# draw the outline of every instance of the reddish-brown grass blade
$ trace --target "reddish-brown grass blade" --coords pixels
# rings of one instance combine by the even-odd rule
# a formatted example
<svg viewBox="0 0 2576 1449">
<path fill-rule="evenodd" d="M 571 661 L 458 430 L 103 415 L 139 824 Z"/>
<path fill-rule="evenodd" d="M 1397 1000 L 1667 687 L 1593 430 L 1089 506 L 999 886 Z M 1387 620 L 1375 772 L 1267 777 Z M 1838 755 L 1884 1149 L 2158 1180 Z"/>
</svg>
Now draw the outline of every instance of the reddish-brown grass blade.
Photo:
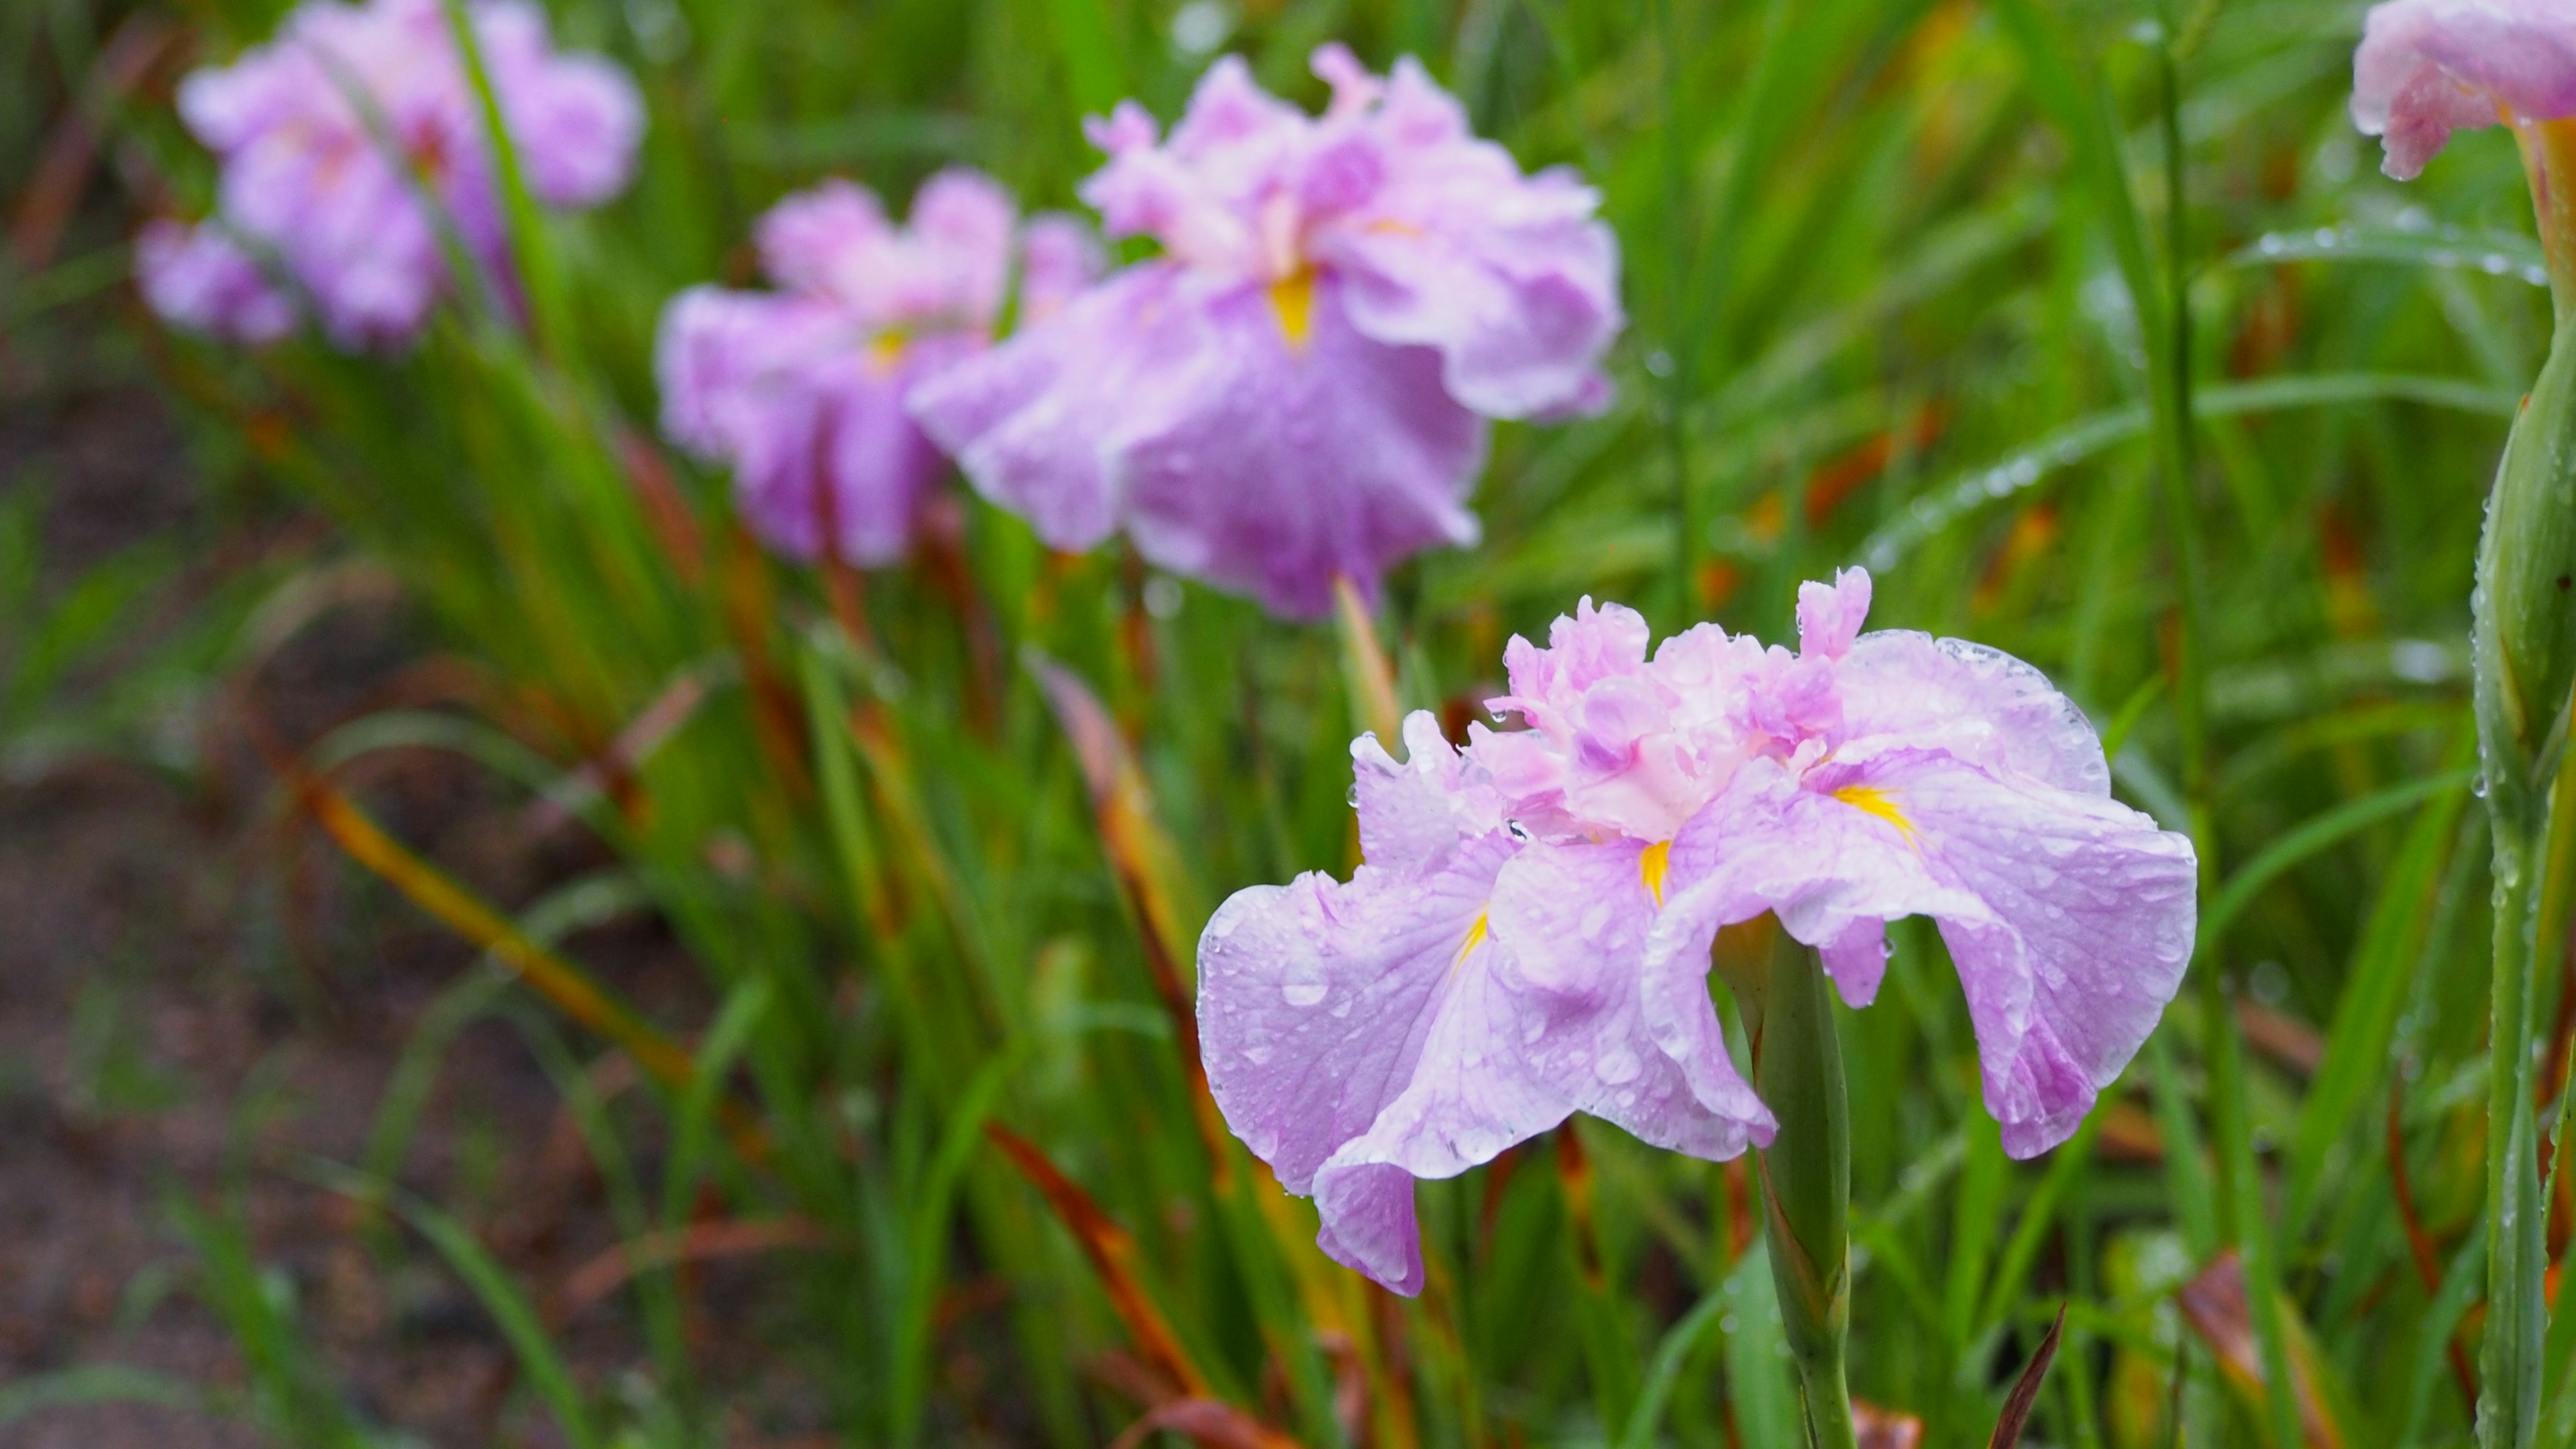
<svg viewBox="0 0 2576 1449">
<path fill-rule="evenodd" d="M 654 1232 L 612 1247 L 585 1262 L 564 1280 L 557 1299 L 557 1322 L 579 1315 L 643 1271 L 675 1264 L 797 1248 L 820 1248 L 835 1245 L 836 1239 L 820 1225 L 800 1215 L 760 1220 L 719 1220 Z"/>
<path fill-rule="evenodd" d="M 2062 1303 L 2060 1310 L 2008 1395 L 2004 1409 L 1989 1443 L 1989 1449 L 2017 1449 L 2047 1372 L 2061 1341 L 2066 1309 Z"/>
<path fill-rule="evenodd" d="M 675 1093 L 685 1091 L 698 1075 L 689 1052 L 572 965 L 531 938 L 456 881 L 397 842 L 340 791 L 296 761 L 272 751 L 271 762 L 285 778 L 300 806 L 351 858 L 395 888 L 413 904 L 503 964 L 527 986 L 576 1023 L 619 1046 L 646 1071 Z M 746 1161 L 759 1162 L 767 1156 L 760 1126 L 736 1102 L 720 1102 L 719 1118 Z"/>
<path fill-rule="evenodd" d="M 1207 1449 L 1298 1449 L 1296 1440 L 1224 1401 L 1197 1397 L 1174 1400 L 1153 1408 L 1112 1442 L 1112 1449 L 1134 1449 L 1157 1431 L 1178 1434 Z"/>
<path fill-rule="evenodd" d="M 1139 933 L 1152 979 L 1173 1021 L 1184 1069 L 1191 1081 L 1194 1122 L 1221 1186 L 1231 1179 L 1225 1129 L 1208 1088 L 1198 1033 L 1192 987 L 1180 963 L 1192 959 L 1192 941 L 1177 900 L 1181 878 L 1176 850 L 1155 817 L 1149 786 L 1112 717 L 1078 675 L 1034 652 L 1027 660 L 1073 748 L 1094 810 L 1096 824 L 1114 872 L 1139 921 Z"/>
<path fill-rule="evenodd" d="M 2386 1139 L 2392 1194 L 2417 1278 L 2428 1297 L 2439 1293 L 2442 1275 L 2437 1248 L 2422 1222 L 2408 1169 L 2403 1134 L 2403 1080 L 2392 1086 L 2386 1128 Z M 2470 1414 L 2475 1415 L 2479 1389 L 2474 1364 L 2466 1346 L 2464 1328 L 2456 1328 L 2447 1355 L 2456 1385 Z"/>
<path fill-rule="evenodd" d="M 986 1123 L 985 1135 L 1045 1198 L 1091 1262 L 1139 1354 L 1182 1399 L 1206 1398 L 1209 1384 L 1171 1330 L 1168 1322 L 1137 1279 L 1135 1241 L 1079 1186 L 1063 1175 L 1037 1146 L 998 1123 Z"/>
</svg>

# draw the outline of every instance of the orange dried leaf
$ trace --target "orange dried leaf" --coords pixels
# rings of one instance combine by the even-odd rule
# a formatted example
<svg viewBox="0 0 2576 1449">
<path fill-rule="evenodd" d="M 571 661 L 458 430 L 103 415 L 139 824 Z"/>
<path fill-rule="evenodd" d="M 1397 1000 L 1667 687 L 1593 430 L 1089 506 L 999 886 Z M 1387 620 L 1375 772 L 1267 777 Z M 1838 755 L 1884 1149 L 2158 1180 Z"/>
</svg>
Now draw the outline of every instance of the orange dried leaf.
<svg viewBox="0 0 2576 1449">
<path fill-rule="evenodd" d="M 2212 1351 L 2224 1380 L 2243 1397 L 2259 1406 L 2267 1392 L 2257 1340 L 2250 1320 L 2249 1303 L 2240 1256 L 2231 1248 L 2220 1253 L 2201 1273 L 2177 1291 L 2177 1302 L 2187 1323 Z M 2310 1449 L 2343 1449 L 2348 1441 L 2327 1408 L 2320 1387 L 2320 1370 L 2313 1347 L 2297 1324 L 2292 1307 L 2286 1301 L 2279 1306 L 2288 1332 L 2290 1365 L 2304 1437 Z"/>
<path fill-rule="evenodd" d="M 1880 1407 L 1855 1398 L 1852 1403 L 1858 1449 L 1922 1449 L 1927 1427 L 1919 1417 L 1897 1410 Z"/>
</svg>

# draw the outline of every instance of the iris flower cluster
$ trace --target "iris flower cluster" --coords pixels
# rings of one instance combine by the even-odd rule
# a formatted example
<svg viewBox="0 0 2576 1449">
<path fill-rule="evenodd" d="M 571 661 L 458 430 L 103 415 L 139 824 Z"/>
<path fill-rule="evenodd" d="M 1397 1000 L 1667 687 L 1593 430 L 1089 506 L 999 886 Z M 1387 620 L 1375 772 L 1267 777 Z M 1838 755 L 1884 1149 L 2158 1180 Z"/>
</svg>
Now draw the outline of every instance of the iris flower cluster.
<svg viewBox="0 0 2576 1449">
<path fill-rule="evenodd" d="M 1489 703 L 1523 727 L 1499 732 L 1478 724 L 1454 747 L 1427 712 L 1406 720 L 1401 763 L 1370 735 L 1353 746 L 1363 863 L 1347 883 L 1317 873 L 1236 893 L 1212 918 L 1199 947 L 1201 1033 L 1210 1085 L 1230 1125 L 1291 1191 L 1316 1198 L 1326 1253 L 1401 1293 L 1422 1287 L 1413 1180 L 1453 1176 L 1584 1111 L 1656 1145 L 1716 1160 L 1771 1142 L 1776 1121 L 1733 1063 L 1707 981 L 1717 932 L 1765 917 L 1810 947 L 1848 1005 L 1870 1004 L 1887 966 L 1886 922 L 1915 914 L 1935 919 L 1965 989 L 1982 1059 L 1983 1095 L 2010 1155 L 2029 1158 L 2067 1139 L 2144 1041 L 2177 989 L 2194 946 L 2196 861 L 2189 839 L 2112 800 L 2102 746 L 2082 712 L 2028 665 L 1983 646 L 1903 630 L 1862 634 L 1871 580 L 1857 569 L 1800 590 L 1796 653 L 1704 623 L 1648 651 L 1648 625 L 1633 610 L 1584 602 L 1538 646 L 1516 637 L 1505 652 L 1509 693 Z"/>
<path fill-rule="evenodd" d="M 1401 1292 L 1423 1284 L 1412 1183 L 1460 1172 L 1582 1111 L 1707 1159 L 1773 1141 L 1776 1118 L 1734 1064 L 1707 982 L 1719 932 L 1770 917 L 1858 1007 L 1879 991 L 1891 919 L 1933 917 L 1961 975 L 1980 1046 L 1985 1101 L 2016 1157 L 2063 1142 L 2140 1046 L 2174 992 L 2193 948 L 2195 861 L 2189 841 L 2110 799 L 2103 749 L 2084 715 L 2032 668 L 1984 647 L 1907 632 L 1862 633 L 1871 580 L 1858 570 L 1800 591 L 1796 652 L 1702 624 L 1653 648 L 1639 614 L 1586 600 L 1539 645 L 1514 638 L 1495 718 L 1455 745 L 1425 713 L 1404 722 L 1402 761 L 1371 735 L 1353 745 L 1363 862 L 1347 883 L 1317 874 L 1236 894 L 1200 943 L 1200 1015 L 1209 1084 L 1231 1125 L 1289 1189 L 1318 1199 L 1328 1253 Z M 1561 169 L 1528 174 L 1410 59 L 1380 77 L 1332 44 L 1312 58 L 1332 100 L 1315 116 L 1264 93 L 1237 58 L 1216 63 L 1168 133 L 1131 102 L 1089 128 L 1109 160 L 1080 190 L 1111 237 L 1150 239 L 1154 253 L 1105 276 L 1093 232 L 1065 216 L 1028 219 L 989 177 L 952 169 L 922 185 L 898 226 L 869 189 L 837 179 L 786 198 L 756 227 L 767 292 L 691 288 L 666 309 L 657 350 L 665 433 L 731 473 L 748 526 L 780 553 L 874 566 L 900 558 L 946 459 L 1054 547 L 1084 550 L 1122 533 L 1144 559 L 1303 618 L 1329 611 L 1343 581 L 1368 598 L 1402 559 L 1479 536 L 1468 501 L 1495 419 L 1563 419 L 1607 402 L 1601 359 L 1621 328 L 1617 247 L 1590 188 Z M 342 345 L 399 343 L 451 285 L 440 228 L 506 281 L 498 204 L 476 101 L 438 0 L 317 1 L 296 12 L 274 43 L 187 82 L 182 111 L 225 164 L 217 218 L 142 238 L 144 290 L 174 321 L 243 339 L 279 335 L 310 305 Z M 506 125 L 540 199 L 584 206 L 623 185 L 641 121 L 632 87 L 603 62 L 551 53 L 538 12 L 514 0 L 481 0 L 469 13 Z M 2466 119 L 2458 66 L 2421 29 L 2374 19 L 2394 166 Z"/>
<path fill-rule="evenodd" d="M 193 72 L 177 96 L 182 120 L 222 163 L 214 216 L 194 225 L 159 220 L 138 238 L 138 277 L 145 298 L 169 322 L 231 341 L 266 342 L 290 332 L 308 306 L 334 343 L 347 349 L 400 347 L 418 333 L 434 306 L 453 289 L 451 245 L 508 291 L 506 231 L 479 99 L 441 0 L 313 1 L 292 13 L 274 38 L 226 66 Z M 625 72 L 597 57 L 553 51 L 542 10 L 524 0 L 476 0 L 467 8 L 475 44 L 532 196 L 547 206 L 584 209 L 614 197 L 628 182 L 644 119 L 641 101 Z"/>
</svg>

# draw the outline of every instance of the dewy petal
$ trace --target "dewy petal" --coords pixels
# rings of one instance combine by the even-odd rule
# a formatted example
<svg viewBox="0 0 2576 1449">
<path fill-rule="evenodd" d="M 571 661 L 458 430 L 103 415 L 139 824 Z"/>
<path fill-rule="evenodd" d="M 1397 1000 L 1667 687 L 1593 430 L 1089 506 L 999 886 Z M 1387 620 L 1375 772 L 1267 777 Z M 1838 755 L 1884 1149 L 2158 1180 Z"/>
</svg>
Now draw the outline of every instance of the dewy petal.
<svg viewBox="0 0 2576 1449">
<path fill-rule="evenodd" d="M 1872 580 L 1866 569 L 1841 569 L 1832 585 L 1809 581 L 1800 585 L 1796 610 L 1802 656 L 1839 660 L 1848 655 L 1867 615 L 1872 600 Z"/>
<path fill-rule="evenodd" d="M 2056 689 L 2039 670 L 2003 652 L 1981 644 L 1909 631 L 1882 631 L 1861 636 L 1834 672 L 1846 741 L 1892 740 L 1913 748 L 1937 748 L 1994 773 L 2024 775 L 2060 788 L 2103 798 L 2110 794 L 2111 776 L 2098 736 L 2081 708 Z"/>
<path fill-rule="evenodd" d="M 2352 115 L 2362 132 L 2385 137 L 2387 174 L 2402 180 L 2415 177 L 2452 131 L 2495 124 L 2502 109 L 2522 120 L 2550 120 L 2576 115 L 2576 9 L 2558 0 L 2391 0 L 2370 10 L 2356 55 Z"/>
<path fill-rule="evenodd" d="M 1647 939 L 1662 904 L 1642 862 L 1647 848 L 1634 840 L 1595 845 L 1528 845 L 1504 867 L 1496 883 L 1490 929 L 1512 967 L 1511 984 L 1519 999 L 1519 1040 L 1503 1045 L 1576 1109 L 1611 1122 L 1650 1144 L 1716 1161 L 1734 1157 L 1755 1140 L 1768 1141 L 1776 1123 L 1723 1051 L 1702 1063 L 1698 1081 L 1658 1047 L 1640 994 Z"/>
<path fill-rule="evenodd" d="M 1861 762 L 1825 766 L 1804 782 L 1766 761 L 1740 773 L 1734 785 L 1688 826 L 1674 844 L 1667 890 L 1676 890 L 1648 957 L 1649 1012 L 1671 1015 L 1701 983 L 1715 929 L 1771 912 L 1795 939 L 1827 949 L 1846 996 L 1873 994 L 1876 982 L 1853 978 L 1854 958 L 1882 921 L 1916 913 L 1937 918 L 1967 992 L 1984 1067 L 1985 1098 L 2011 1156 L 2030 1157 L 2064 1141 L 2142 1043 L 2178 986 L 2193 945 L 2196 869 L 2189 841 L 2116 802 L 2031 781 L 2007 782 L 1939 751 L 1897 750 Z M 1703 1049 L 1677 1022 L 1658 1037 L 1676 1055 Z"/>
<path fill-rule="evenodd" d="M 1435 871 L 1386 871 L 1364 864 L 1347 885 L 1310 873 L 1284 887 L 1256 886 L 1232 896 L 1212 918 L 1199 946 L 1199 1020 L 1209 1085 L 1230 1126 L 1291 1192 L 1318 1195 L 1328 1252 L 1402 1292 L 1420 1290 L 1420 1259 L 1404 1165 L 1416 1161 L 1454 1173 L 1562 1120 L 1569 1110 L 1514 1071 L 1510 1054 L 1486 1048 L 1509 1003 L 1495 983 L 1485 915 L 1494 880 L 1515 844 L 1498 831 L 1455 852 Z M 1405 1152 L 1398 1138 L 1409 1129 L 1426 1134 L 1418 1156 Z"/>
<path fill-rule="evenodd" d="M 1364 859 L 1375 867 L 1412 870 L 1433 865 L 1465 839 L 1480 837 L 1504 825 L 1493 790 L 1470 777 L 1472 767 L 1442 735 L 1436 719 L 1425 710 L 1408 715 L 1401 726 L 1408 759 L 1398 764 L 1372 734 L 1362 734 L 1351 746 L 1354 768 L 1354 796 Z"/>
<path fill-rule="evenodd" d="M 1848 1006 L 1858 1009 L 1872 1005 L 1882 983 L 1889 951 L 1883 919 L 1859 918 L 1819 947 L 1821 965 Z"/>
<path fill-rule="evenodd" d="M 1941 929 L 1966 990 L 1983 1060 L 1984 1094 L 2009 1156 L 2026 1159 L 2064 1142 L 2141 1046 L 2178 988 L 2195 944 L 2197 867 L 2189 839 L 2118 803 L 2078 793 L 2004 783 L 1977 771 L 1928 760 L 1885 785 L 1920 831 L 1943 879 L 1983 901 L 1988 919 L 1943 919 Z"/>
<path fill-rule="evenodd" d="M 1111 461 L 1138 552 L 1160 566 L 1253 596 L 1282 616 L 1313 618 L 1330 612 L 1334 578 L 1346 577 L 1371 598 L 1385 569 L 1425 547 L 1472 545 L 1479 527 L 1462 502 L 1483 459 L 1486 425 L 1443 392 L 1436 356 L 1424 350 L 1386 347 L 1350 329 L 1330 278 L 1316 282 L 1305 339 L 1292 342 L 1264 289 L 1238 286 L 1204 300 L 1196 355 L 1156 373 L 1179 403 L 1157 427 L 1132 429 Z"/>
</svg>

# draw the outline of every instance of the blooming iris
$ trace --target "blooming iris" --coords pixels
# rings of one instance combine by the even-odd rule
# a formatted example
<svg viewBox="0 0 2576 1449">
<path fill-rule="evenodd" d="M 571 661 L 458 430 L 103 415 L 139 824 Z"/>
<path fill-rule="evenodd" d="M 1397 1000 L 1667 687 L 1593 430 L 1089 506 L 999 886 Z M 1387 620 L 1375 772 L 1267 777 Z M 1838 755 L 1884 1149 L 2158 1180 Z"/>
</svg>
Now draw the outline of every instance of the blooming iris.
<svg viewBox="0 0 2576 1449">
<path fill-rule="evenodd" d="M 895 561 L 909 546 L 917 506 L 943 466 L 941 456 L 904 411 L 904 390 L 984 348 L 1009 289 L 1015 247 L 1021 262 L 1020 312 L 1024 319 L 1048 316 L 1097 271 L 1097 247 L 1087 231 L 1064 217 L 1038 217 L 1021 229 L 1010 196 L 982 174 L 958 168 L 934 177 L 919 189 L 907 228 L 890 224 L 872 191 L 834 180 L 781 201 L 757 225 L 763 269 L 782 291 L 754 294 L 701 286 L 680 294 L 663 315 L 657 356 L 667 434 L 694 452 L 733 467 L 742 512 L 755 533 L 777 550 L 809 561 L 830 547 L 841 560 L 872 565 Z"/>
<path fill-rule="evenodd" d="M 1167 138 L 1132 101 L 1088 130 L 1111 159 L 1082 189 L 1113 235 L 1154 237 L 1162 255 L 1119 271 L 1056 318 L 914 393 L 914 411 L 981 490 L 1059 548 L 1088 548 L 1122 527 L 1146 559 L 1304 617 L 1328 611 L 1337 574 L 1372 594 L 1383 570 L 1425 547 L 1473 543 L 1479 528 L 1463 502 L 1483 458 L 1489 418 L 1547 417 L 1597 406 L 1608 396 L 1598 361 L 1619 327 L 1616 240 L 1595 217 L 1596 194 L 1562 169 L 1525 176 L 1504 149 L 1473 137 L 1461 108 L 1409 58 L 1382 80 L 1332 44 L 1313 58 L 1334 99 L 1317 118 L 1263 92 L 1237 57 L 1209 70 Z"/>
<path fill-rule="evenodd" d="M 440 0 L 371 0 L 361 6 L 314 0 L 289 15 L 276 38 L 225 66 L 195 72 L 180 87 L 179 110 L 188 127 L 223 161 L 215 218 L 191 230 L 164 222 L 147 232 L 137 253 L 143 294 L 171 322 L 238 340 L 264 341 L 287 330 L 298 298 L 311 302 L 332 340 L 345 347 L 400 345 L 414 335 L 452 282 L 439 231 L 445 220 L 474 261 L 506 279 L 506 236 L 477 96 Z M 601 58 L 552 51 L 542 10 L 519 0 L 475 0 L 469 12 L 476 44 L 533 196 L 548 205 L 575 209 L 603 202 L 626 184 L 644 117 L 627 75 Z M 273 258 L 274 272 L 263 272 L 252 257 Z M 444 217 L 421 204 L 425 192 Z"/>
<path fill-rule="evenodd" d="M 2391 0 L 2370 10 L 2356 60 L 2352 115 L 2362 132 L 2384 137 L 2386 174 L 2403 181 L 2416 177 L 2456 129 L 2576 117 L 2576 8 L 2561 0 Z"/>
<path fill-rule="evenodd" d="M 1506 652 L 1509 692 L 1492 706 L 1522 716 L 1523 731 L 1472 730 L 1454 749 L 1424 712 L 1405 721 L 1405 763 L 1365 735 L 1353 745 L 1364 862 L 1346 884 L 1317 873 L 1236 893 L 1213 917 L 1200 944 L 1200 1019 L 1209 1083 L 1229 1123 L 1290 1191 L 1316 1197 L 1327 1254 L 1402 1293 L 1422 1286 L 1412 1180 L 1455 1175 L 1583 1110 L 1657 1145 L 1718 1159 L 1771 1140 L 1776 1123 L 1730 1060 L 1706 982 L 1715 932 L 1765 915 L 1812 947 L 1848 1004 L 1870 1002 L 1885 970 L 1885 921 L 1918 913 L 1936 918 L 1967 993 L 1982 1060 L 1984 1097 L 2010 1154 L 2026 1158 L 2064 1141 L 2143 1041 L 2178 985 L 2193 946 L 2195 861 L 2188 839 L 2111 800 L 2104 753 L 2083 714 L 2031 667 L 1986 647 L 1899 630 L 1860 635 L 1871 583 L 1858 569 L 1800 591 L 1798 653 L 1701 625 L 1648 652 L 1648 626 L 1633 610 L 1585 602 L 1538 647 L 1516 637 Z"/>
</svg>

